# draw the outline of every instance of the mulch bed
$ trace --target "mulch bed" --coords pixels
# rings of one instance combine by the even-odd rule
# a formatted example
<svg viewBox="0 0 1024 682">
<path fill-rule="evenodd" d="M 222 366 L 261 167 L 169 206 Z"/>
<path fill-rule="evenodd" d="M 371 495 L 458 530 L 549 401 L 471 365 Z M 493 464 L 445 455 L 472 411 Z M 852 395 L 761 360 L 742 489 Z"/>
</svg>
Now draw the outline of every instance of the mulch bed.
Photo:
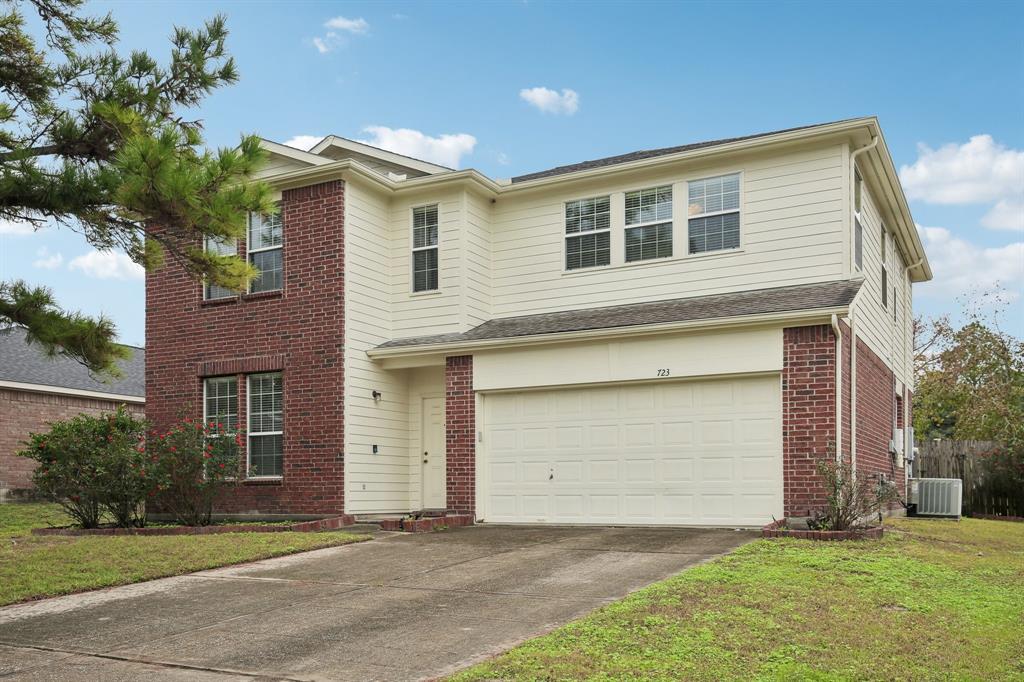
<svg viewBox="0 0 1024 682">
<path fill-rule="evenodd" d="M 787 537 L 820 541 L 831 541 L 877 539 L 882 538 L 884 530 L 882 526 L 876 526 L 863 529 L 840 531 L 806 530 L 785 528 L 786 519 L 780 519 L 762 527 L 762 537 L 769 538 Z"/>
<path fill-rule="evenodd" d="M 105 536 L 126 535 L 149 536 L 198 535 L 233 533 L 312 532 L 340 529 L 355 524 L 354 516 L 346 515 L 288 524 L 235 524 L 200 526 L 160 526 L 140 528 L 99 528 L 93 529 L 71 528 L 35 528 L 31 531 L 33 535 L 55 536 Z"/>
</svg>

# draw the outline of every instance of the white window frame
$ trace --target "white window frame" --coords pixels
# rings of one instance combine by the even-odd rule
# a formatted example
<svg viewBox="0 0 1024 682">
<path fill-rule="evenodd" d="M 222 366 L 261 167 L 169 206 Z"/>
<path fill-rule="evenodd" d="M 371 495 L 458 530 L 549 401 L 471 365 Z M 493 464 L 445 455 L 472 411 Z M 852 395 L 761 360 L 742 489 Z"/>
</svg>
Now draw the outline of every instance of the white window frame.
<svg viewBox="0 0 1024 682">
<path fill-rule="evenodd" d="M 686 195 L 683 213 L 686 226 L 685 252 L 686 257 L 702 257 L 736 253 L 743 250 L 745 242 L 744 216 L 745 197 L 744 174 L 742 170 L 735 170 L 686 180 Z M 737 213 L 739 236 L 737 246 L 728 248 L 691 252 L 690 247 L 690 220 L 710 217 Z M 722 178 L 733 175 L 737 176 L 738 193 L 737 208 L 725 210 L 707 212 L 691 215 L 689 211 L 690 201 L 690 185 L 695 182 L 718 178 Z"/>
<path fill-rule="evenodd" d="M 409 213 L 409 227 L 408 234 L 410 251 L 409 262 L 409 290 L 412 296 L 434 295 L 441 291 L 441 279 L 440 275 L 441 269 L 440 253 L 441 235 L 441 214 L 439 201 L 431 203 L 422 204 L 411 207 Z M 415 287 L 415 252 L 427 251 L 432 249 L 437 251 L 437 286 L 432 289 L 425 289 L 417 291 Z M 433 207 L 437 210 L 437 239 L 435 244 L 419 247 L 415 247 L 415 211 L 422 209 L 428 209 Z"/>
<path fill-rule="evenodd" d="M 283 450 L 284 394 L 284 380 L 282 372 L 260 372 L 246 375 L 246 453 L 246 479 L 252 479 L 279 480 L 283 478 L 284 454 Z M 253 378 L 266 376 L 280 376 L 282 387 L 282 429 L 278 431 L 269 431 L 253 432 L 251 428 L 252 416 L 253 411 L 251 402 L 253 393 L 251 389 L 251 383 Z M 251 440 L 253 436 L 273 436 L 279 434 L 282 438 L 282 474 L 270 475 L 251 475 L 251 455 L 252 451 Z"/>
<path fill-rule="evenodd" d="M 562 257 L 561 266 L 563 274 L 571 274 L 594 271 L 599 269 L 612 267 L 616 265 L 612 258 L 615 253 L 613 237 L 615 222 L 615 208 L 612 194 L 577 197 L 561 201 L 560 227 L 562 235 Z M 602 233 L 609 233 L 609 260 L 608 264 L 574 268 L 567 268 L 568 244 L 569 239 L 591 234 L 596 235 Z M 604 199 L 607 198 L 609 203 L 609 224 L 607 228 L 571 233 L 566 232 L 566 218 L 565 211 L 568 204 L 591 200 Z"/>
<path fill-rule="evenodd" d="M 623 263 L 629 265 L 670 259 L 675 257 L 677 243 L 675 225 L 675 199 L 674 184 L 669 182 L 627 191 L 623 193 L 623 233 L 622 237 L 623 249 Z M 658 256 L 646 259 L 640 258 L 632 261 L 628 259 L 627 248 L 627 234 L 630 230 L 654 226 L 660 226 L 668 224 L 672 242 L 672 253 L 666 256 Z M 656 191 L 662 189 L 667 189 L 670 196 L 670 209 L 668 219 L 657 219 L 650 221 L 629 224 L 626 212 L 628 208 L 627 202 L 629 194 L 641 193 L 647 191 Z"/>
<path fill-rule="evenodd" d="M 239 384 L 237 375 L 222 375 L 224 376 L 203 377 L 203 427 L 205 430 L 210 422 L 210 416 L 207 411 L 208 403 L 208 382 L 220 380 L 229 380 L 234 379 L 235 383 L 235 390 L 236 410 L 235 414 L 236 426 L 234 431 L 219 432 L 208 434 L 205 438 L 219 438 L 226 435 L 230 436 L 237 435 L 238 417 Z M 204 479 L 206 476 L 205 464 L 204 466 Z M 233 476 L 227 480 L 234 480 Z"/>
<path fill-rule="evenodd" d="M 880 228 L 880 245 L 881 267 L 880 275 L 881 283 L 881 301 L 884 309 L 888 310 L 890 302 L 889 297 L 890 293 L 888 289 L 890 284 L 891 275 L 888 263 L 888 257 L 891 249 L 887 249 L 888 232 L 883 222 Z"/>
<path fill-rule="evenodd" d="M 217 285 L 210 284 L 204 277 L 203 284 L 203 300 L 208 301 L 225 300 L 237 297 L 238 293 L 233 291 L 229 294 L 222 296 L 210 296 L 210 288 Z M 223 252 L 219 251 L 211 251 L 210 246 L 211 241 L 217 240 L 206 235 L 203 242 L 204 251 L 214 253 L 218 255 L 238 255 L 238 239 L 233 240 L 233 249 Z M 226 241 L 223 245 L 227 246 Z M 247 226 L 247 234 L 248 232 L 248 224 Z"/>
<path fill-rule="evenodd" d="M 259 215 L 262 221 L 262 214 L 251 212 L 248 214 L 246 227 L 246 260 L 249 264 L 253 264 L 252 258 L 252 254 L 277 250 L 281 251 L 282 278 L 280 288 L 276 289 L 268 289 L 257 292 L 252 291 L 252 283 L 251 281 L 246 292 L 251 293 L 264 293 L 284 290 L 284 261 L 283 257 L 284 237 L 284 229 L 283 214 L 278 206 L 278 211 L 276 215 L 280 216 L 281 224 L 281 244 L 274 246 L 262 247 L 255 249 L 251 248 L 251 223 L 254 215 Z"/>
</svg>

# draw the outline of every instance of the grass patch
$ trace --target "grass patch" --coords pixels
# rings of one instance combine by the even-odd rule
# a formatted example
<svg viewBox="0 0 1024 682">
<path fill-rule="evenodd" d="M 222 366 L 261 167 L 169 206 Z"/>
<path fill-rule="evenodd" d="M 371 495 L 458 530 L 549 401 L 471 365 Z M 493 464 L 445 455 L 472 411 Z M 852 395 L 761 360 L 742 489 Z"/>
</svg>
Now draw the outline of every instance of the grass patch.
<svg viewBox="0 0 1024 682">
<path fill-rule="evenodd" d="M 968 519 L 958 522 L 900 518 L 887 523 L 892 531 L 883 540 L 827 543 L 788 539 L 755 541 L 729 555 L 656 584 L 451 678 L 460 681 L 497 679 L 536 680 L 723 679 L 861 680 L 866 679 L 1024 679 L 1024 524 Z"/>
<path fill-rule="evenodd" d="M 32 527 L 65 526 L 72 522 L 57 505 L 33 504 L 0 504 L 0 605 L 33 599 L 137 582 L 365 540 L 368 536 L 336 531 L 309 533 L 286 532 L 268 533 L 240 533 L 194 536 L 30 536 Z"/>
</svg>

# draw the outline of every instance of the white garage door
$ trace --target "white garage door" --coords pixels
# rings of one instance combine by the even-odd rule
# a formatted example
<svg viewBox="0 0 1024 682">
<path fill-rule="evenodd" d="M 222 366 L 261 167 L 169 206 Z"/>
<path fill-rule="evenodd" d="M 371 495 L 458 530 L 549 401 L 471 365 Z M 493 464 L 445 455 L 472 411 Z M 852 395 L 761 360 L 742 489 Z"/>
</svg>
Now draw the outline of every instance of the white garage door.
<svg viewBox="0 0 1024 682">
<path fill-rule="evenodd" d="M 724 380 L 634 384 L 604 387 L 484 394 L 484 417 L 482 517 L 490 522 L 513 522 L 732 525 L 761 524 L 782 516 L 783 507 L 781 413 L 779 376 Z"/>
</svg>

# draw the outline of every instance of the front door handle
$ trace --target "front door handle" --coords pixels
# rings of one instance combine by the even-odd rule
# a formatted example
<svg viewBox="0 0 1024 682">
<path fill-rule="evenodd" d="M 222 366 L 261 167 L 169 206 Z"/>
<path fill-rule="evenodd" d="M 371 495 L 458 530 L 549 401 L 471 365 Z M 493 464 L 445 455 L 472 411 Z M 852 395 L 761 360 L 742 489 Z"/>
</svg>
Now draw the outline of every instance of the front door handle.
<svg viewBox="0 0 1024 682">
<path fill-rule="evenodd" d="M 429 453 L 426 451 L 424 451 L 423 456 L 423 463 L 428 463 L 428 459 L 427 458 Z"/>
</svg>

